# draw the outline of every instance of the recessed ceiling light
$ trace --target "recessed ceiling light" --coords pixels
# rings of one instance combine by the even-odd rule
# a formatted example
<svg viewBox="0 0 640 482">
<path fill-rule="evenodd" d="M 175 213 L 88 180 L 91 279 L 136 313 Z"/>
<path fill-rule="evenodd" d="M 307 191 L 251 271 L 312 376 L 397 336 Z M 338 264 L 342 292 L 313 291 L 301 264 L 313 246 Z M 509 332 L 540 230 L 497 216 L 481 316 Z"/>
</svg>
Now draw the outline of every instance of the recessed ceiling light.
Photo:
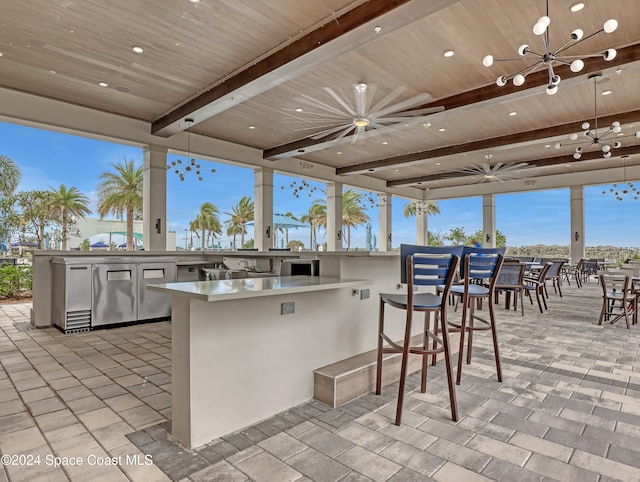
<svg viewBox="0 0 640 482">
<path fill-rule="evenodd" d="M 249 128 L 250 129 L 254 129 L 257 128 L 253 125 L 250 125 Z"/>
<path fill-rule="evenodd" d="M 516 111 L 512 111 L 507 115 L 512 116 L 516 116 L 517 114 L 517 112 Z"/>
<path fill-rule="evenodd" d="M 604 90 L 602 93 L 603 96 L 609 95 L 613 92 L 610 90 Z"/>
<path fill-rule="evenodd" d="M 102 87 L 108 87 L 109 84 L 108 83 L 104 81 L 100 81 L 99 83 L 98 81 L 98 85 Z"/>
<path fill-rule="evenodd" d="M 444 57 L 450 58 L 450 57 L 454 56 L 454 51 L 450 50 L 448 50 L 443 53 Z"/>
<path fill-rule="evenodd" d="M 296 108 L 295 111 L 297 112 L 301 112 L 304 110 L 301 108 Z"/>
<path fill-rule="evenodd" d="M 144 52 L 144 49 L 140 46 L 136 45 L 132 47 L 132 50 L 136 53 L 140 54 Z"/>
<path fill-rule="evenodd" d="M 387 145 L 390 143 L 387 141 L 383 141 L 382 143 L 383 145 Z"/>
<path fill-rule="evenodd" d="M 443 132 L 446 131 L 446 128 L 441 128 L 440 127 L 439 132 Z"/>
<path fill-rule="evenodd" d="M 585 6 L 583 2 L 579 2 L 574 4 L 570 7 L 571 12 L 577 12 L 581 11 L 584 7 Z"/>
</svg>

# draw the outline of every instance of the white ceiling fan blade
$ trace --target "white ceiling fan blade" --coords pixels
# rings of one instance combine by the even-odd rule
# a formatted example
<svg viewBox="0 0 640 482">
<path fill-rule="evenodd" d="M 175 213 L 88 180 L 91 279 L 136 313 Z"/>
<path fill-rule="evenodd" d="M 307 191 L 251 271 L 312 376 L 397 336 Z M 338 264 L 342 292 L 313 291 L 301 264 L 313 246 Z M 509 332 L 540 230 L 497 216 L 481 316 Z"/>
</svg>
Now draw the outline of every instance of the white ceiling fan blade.
<svg viewBox="0 0 640 482">
<path fill-rule="evenodd" d="M 331 113 L 343 116 L 345 118 L 351 117 L 346 113 L 330 105 L 306 95 L 302 95 L 304 96 L 293 98 L 296 102 L 323 110 Z"/>
<path fill-rule="evenodd" d="M 406 111 L 396 112 L 392 115 L 398 116 L 409 117 L 416 116 L 423 116 L 444 111 L 446 107 L 442 106 L 435 106 L 435 107 L 420 109 Z"/>
<path fill-rule="evenodd" d="M 405 100 L 387 107 L 377 112 L 372 109 L 372 113 L 378 116 L 384 116 L 389 113 L 402 111 L 424 103 L 431 99 L 431 95 L 427 93 L 422 93 Z"/>
<path fill-rule="evenodd" d="M 335 127 L 330 128 L 316 133 L 311 137 L 312 139 L 316 140 L 327 136 L 341 131 L 344 129 L 351 129 L 355 126 L 351 125 L 347 125 L 343 124 L 342 125 Z"/>
<path fill-rule="evenodd" d="M 324 90 L 332 96 L 351 116 L 356 116 L 356 112 L 353 105 L 352 105 L 335 92 L 334 90 L 329 87 L 324 87 Z"/>
<path fill-rule="evenodd" d="M 351 139 L 351 144 L 355 144 L 358 138 L 358 136 L 366 130 L 364 126 L 357 126 L 355 131 Z"/>
<path fill-rule="evenodd" d="M 370 113 L 376 113 L 384 108 L 391 102 L 401 95 L 406 89 L 404 86 L 399 86 L 388 94 L 370 109 Z"/>
</svg>

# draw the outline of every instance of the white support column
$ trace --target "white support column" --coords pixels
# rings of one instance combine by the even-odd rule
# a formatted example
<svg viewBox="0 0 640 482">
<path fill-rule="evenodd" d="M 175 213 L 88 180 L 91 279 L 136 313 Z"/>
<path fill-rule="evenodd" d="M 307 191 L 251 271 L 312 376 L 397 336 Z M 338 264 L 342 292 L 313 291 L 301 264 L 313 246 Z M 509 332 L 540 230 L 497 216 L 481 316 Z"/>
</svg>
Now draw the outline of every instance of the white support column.
<svg viewBox="0 0 640 482">
<path fill-rule="evenodd" d="M 144 147 L 143 176 L 143 241 L 145 251 L 165 251 L 167 235 L 166 202 L 166 180 L 167 148 L 154 145 Z"/>
<path fill-rule="evenodd" d="M 342 192 L 343 184 L 329 182 L 327 185 L 327 251 L 343 251 L 343 238 L 344 234 L 342 228 Z"/>
<path fill-rule="evenodd" d="M 380 193 L 378 196 L 378 251 L 392 251 L 392 196 L 388 193 Z"/>
<path fill-rule="evenodd" d="M 426 210 L 425 203 L 420 201 L 416 201 L 416 208 L 415 212 L 416 220 L 416 245 L 428 245 L 428 216 Z"/>
<path fill-rule="evenodd" d="M 273 238 L 274 234 L 273 229 L 273 168 L 256 168 L 254 172 L 254 247 L 262 251 L 266 251 L 273 246 Z"/>
<path fill-rule="evenodd" d="M 495 202 L 495 194 L 485 194 L 483 197 L 483 239 L 479 240 L 483 247 L 488 248 L 496 248 L 496 225 Z"/>
<path fill-rule="evenodd" d="M 584 188 L 581 186 L 570 186 L 570 221 L 571 231 L 570 235 L 571 243 L 571 263 L 575 265 L 581 258 L 585 257 L 584 213 Z"/>
</svg>

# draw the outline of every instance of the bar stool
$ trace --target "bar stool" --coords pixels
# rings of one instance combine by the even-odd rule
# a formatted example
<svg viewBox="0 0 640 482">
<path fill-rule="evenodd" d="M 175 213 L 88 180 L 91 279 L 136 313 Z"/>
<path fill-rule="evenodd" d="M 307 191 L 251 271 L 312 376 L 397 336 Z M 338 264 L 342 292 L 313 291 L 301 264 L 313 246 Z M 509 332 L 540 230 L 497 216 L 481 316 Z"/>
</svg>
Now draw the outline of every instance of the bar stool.
<svg viewBox="0 0 640 482">
<path fill-rule="evenodd" d="M 452 286 L 450 291 L 452 295 L 462 298 L 463 309 L 461 323 L 449 321 L 449 325 L 453 332 L 460 332 L 460 344 L 457 369 L 456 384 L 460 385 L 466 334 L 468 334 L 466 363 L 471 364 L 473 333 L 477 331 L 491 330 L 498 381 L 502 382 L 502 376 L 494 312 L 493 301 L 496 283 L 503 261 L 504 248 L 475 248 L 465 247 L 463 263 L 463 284 Z M 487 300 L 489 318 L 488 320 L 476 314 L 475 309 L 476 304 L 484 299 Z"/>
<path fill-rule="evenodd" d="M 382 386 L 382 358 L 384 353 L 402 353 L 398 399 L 395 424 L 400 425 L 401 421 L 409 354 L 417 354 L 422 356 L 421 393 L 426 391 L 428 356 L 435 356 L 439 353 L 444 353 L 451 409 L 452 419 L 457 422 L 458 417 L 455 388 L 453 383 L 446 311 L 447 305 L 446 300 L 462 254 L 463 247 L 434 247 L 402 244 L 400 248 L 401 257 L 401 282 L 407 285 L 406 294 L 380 294 L 380 302 L 376 382 L 376 394 L 380 395 Z M 404 340 L 396 342 L 385 333 L 385 305 L 404 310 L 406 314 Z M 424 328 L 422 332 L 422 343 L 418 346 L 411 346 L 413 311 L 424 313 Z M 443 285 L 441 295 L 430 293 L 414 292 L 414 287 Z M 435 313 L 434 330 L 430 326 L 430 313 Z M 438 335 L 438 321 L 441 327 L 442 334 Z M 429 348 L 429 340 L 433 344 Z"/>
</svg>

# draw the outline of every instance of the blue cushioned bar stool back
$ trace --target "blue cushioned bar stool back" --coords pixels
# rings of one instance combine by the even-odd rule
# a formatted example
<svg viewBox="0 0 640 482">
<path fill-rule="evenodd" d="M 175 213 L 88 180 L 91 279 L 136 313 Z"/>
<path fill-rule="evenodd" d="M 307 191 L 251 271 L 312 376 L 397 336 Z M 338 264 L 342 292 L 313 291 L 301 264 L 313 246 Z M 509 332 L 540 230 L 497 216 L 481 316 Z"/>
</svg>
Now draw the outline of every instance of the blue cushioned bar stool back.
<svg viewBox="0 0 640 482">
<path fill-rule="evenodd" d="M 451 360 L 446 317 L 446 305 L 443 301 L 448 293 L 462 255 L 463 247 L 434 247 L 402 244 L 400 251 L 400 260 L 401 282 L 406 284 L 406 292 L 380 293 L 380 304 L 376 384 L 376 395 L 381 393 L 382 379 L 383 354 L 402 354 L 396 417 L 396 426 L 401 423 L 402 411 L 409 354 L 422 355 L 422 370 L 421 391 L 426 392 L 428 356 L 432 356 L 434 360 L 437 354 L 444 353 L 449 390 L 452 419 L 457 422 L 457 406 L 451 364 Z M 402 341 L 393 340 L 385 332 L 385 305 L 404 310 L 406 314 L 404 336 Z M 424 312 L 424 328 L 419 338 L 412 343 L 412 321 L 414 312 Z M 414 286 L 442 286 L 444 290 L 443 295 L 422 291 L 414 293 Z M 431 328 L 431 313 L 435 313 L 433 330 Z"/>
<path fill-rule="evenodd" d="M 461 297 L 463 302 L 462 318 L 461 323 L 449 322 L 452 330 L 460 332 L 460 347 L 458 355 L 458 361 L 456 383 L 460 385 L 465 341 L 467 336 L 467 364 L 471 364 L 472 343 L 474 331 L 483 330 L 490 330 L 492 334 L 497 374 L 498 381 L 502 381 L 502 377 L 493 305 L 492 301 L 494 296 L 495 286 L 501 265 L 502 265 L 505 248 L 485 248 L 465 247 L 463 253 L 463 272 L 464 284 L 456 285 L 451 288 L 451 294 Z M 489 320 L 476 314 L 476 303 L 486 298 Z"/>
</svg>

